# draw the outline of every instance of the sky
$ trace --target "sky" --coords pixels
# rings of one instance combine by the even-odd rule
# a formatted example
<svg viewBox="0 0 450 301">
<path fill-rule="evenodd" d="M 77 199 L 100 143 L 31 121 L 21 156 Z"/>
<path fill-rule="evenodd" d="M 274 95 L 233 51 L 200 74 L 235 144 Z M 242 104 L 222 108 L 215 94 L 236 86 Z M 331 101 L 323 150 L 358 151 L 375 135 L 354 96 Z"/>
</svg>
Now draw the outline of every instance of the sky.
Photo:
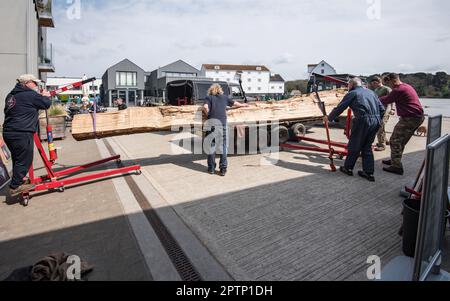
<svg viewBox="0 0 450 301">
<path fill-rule="evenodd" d="M 323 59 L 334 66 L 338 73 L 365 75 L 386 72 L 431 72 L 444 71 L 450 74 L 450 1 L 444 0 L 213 0 L 54 0 L 53 11 L 56 28 L 48 30 L 48 41 L 54 45 L 55 76 L 101 76 L 107 68 L 127 57 L 148 72 L 180 59 L 198 68 L 203 64 L 244 64 L 265 65 L 274 73 L 279 73 L 287 80 L 307 78 L 307 64 L 318 63 Z"/>
</svg>

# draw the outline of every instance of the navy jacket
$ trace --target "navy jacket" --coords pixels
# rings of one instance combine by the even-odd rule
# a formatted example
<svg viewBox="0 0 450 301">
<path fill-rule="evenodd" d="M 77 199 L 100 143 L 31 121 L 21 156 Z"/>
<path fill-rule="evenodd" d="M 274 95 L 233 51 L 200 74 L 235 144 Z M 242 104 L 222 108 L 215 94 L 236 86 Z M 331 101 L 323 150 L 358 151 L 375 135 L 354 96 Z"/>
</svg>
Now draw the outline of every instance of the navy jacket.
<svg viewBox="0 0 450 301">
<path fill-rule="evenodd" d="M 234 105 L 234 101 L 228 96 L 224 95 L 217 95 L 213 96 L 206 96 L 204 104 L 207 104 L 209 109 L 208 119 L 210 119 L 219 120 L 223 126 L 227 126 L 227 107 L 231 107 Z"/>
<path fill-rule="evenodd" d="M 354 114 L 356 121 L 361 121 L 365 119 L 376 120 L 380 125 L 385 112 L 385 107 L 381 102 L 376 94 L 372 91 L 368 89 L 361 87 L 356 87 L 350 91 L 344 98 L 338 106 L 329 114 L 329 120 L 332 121 L 336 119 L 339 116 L 349 107 L 351 108 Z"/>
<path fill-rule="evenodd" d="M 47 110 L 51 105 L 51 100 L 47 97 L 45 97 L 33 90 L 18 83 L 13 90 L 6 97 L 4 113 L 5 113 L 5 119 L 3 127 L 3 132 L 26 132 L 35 133 L 38 128 L 38 118 L 39 110 Z"/>
</svg>

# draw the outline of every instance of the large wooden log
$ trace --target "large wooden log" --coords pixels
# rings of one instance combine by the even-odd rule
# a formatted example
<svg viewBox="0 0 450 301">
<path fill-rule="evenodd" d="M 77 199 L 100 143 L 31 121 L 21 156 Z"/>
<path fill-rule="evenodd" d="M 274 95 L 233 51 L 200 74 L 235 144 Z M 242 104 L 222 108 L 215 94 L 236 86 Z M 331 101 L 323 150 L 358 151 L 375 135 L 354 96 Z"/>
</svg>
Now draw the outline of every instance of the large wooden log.
<svg viewBox="0 0 450 301">
<path fill-rule="evenodd" d="M 175 107 L 170 106 L 166 107 L 136 107 L 121 111 L 97 114 L 96 121 L 96 132 L 94 133 L 93 114 L 86 114 L 76 115 L 72 123 L 72 135 L 77 140 L 82 140 L 122 135 L 158 131 L 170 131 L 170 130 L 188 126 L 192 127 L 197 126 L 201 127 L 203 122 L 201 110 L 201 106 L 187 106 Z M 302 120 L 312 119 L 321 117 L 322 113 L 319 108 L 316 97 L 312 94 L 281 101 L 273 102 L 259 102 L 251 103 L 249 107 L 240 109 L 228 110 L 228 122 L 231 124 L 242 124 L 246 123 Z M 321 99 L 326 105 L 327 112 L 339 104 L 346 92 L 342 90 L 334 90 L 332 91 L 320 92 Z"/>
</svg>

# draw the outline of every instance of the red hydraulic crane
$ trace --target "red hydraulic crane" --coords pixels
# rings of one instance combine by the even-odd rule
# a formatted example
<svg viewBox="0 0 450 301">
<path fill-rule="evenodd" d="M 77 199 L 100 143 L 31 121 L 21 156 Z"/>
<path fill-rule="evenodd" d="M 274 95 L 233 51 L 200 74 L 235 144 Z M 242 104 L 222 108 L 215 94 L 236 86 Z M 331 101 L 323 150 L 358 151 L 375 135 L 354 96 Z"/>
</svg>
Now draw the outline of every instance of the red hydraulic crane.
<svg viewBox="0 0 450 301">
<path fill-rule="evenodd" d="M 125 175 L 131 172 L 136 172 L 136 174 L 141 174 L 141 166 L 137 165 L 107 170 L 100 172 L 72 178 L 75 173 L 81 172 L 93 167 L 112 161 L 121 162 L 120 155 L 114 156 L 97 161 L 59 171 L 54 171 L 53 166 L 57 158 L 56 149 L 53 142 L 52 129 L 48 121 L 48 114 L 47 117 L 47 130 L 49 157 L 48 158 L 38 134 L 34 134 L 34 141 L 47 173 L 43 176 L 35 177 L 35 171 L 33 165 L 29 169 L 29 184 L 36 184 L 33 190 L 22 193 L 22 204 L 27 207 L 30 197 L 30 192 L 49 191 L 55 191 L 64 192 L 65 187 L 70 185 L 89 182 L 96 180 L 103 179 L 116 175 Z M 95 80 L 95 78 L 91 78 L 86 80 L 74 83 L 54 91 L 50 92 L 52 97 L 68 90 L 76 88 Z M 95 123 L 94 130 L 95 132 Z"/>
</svg>

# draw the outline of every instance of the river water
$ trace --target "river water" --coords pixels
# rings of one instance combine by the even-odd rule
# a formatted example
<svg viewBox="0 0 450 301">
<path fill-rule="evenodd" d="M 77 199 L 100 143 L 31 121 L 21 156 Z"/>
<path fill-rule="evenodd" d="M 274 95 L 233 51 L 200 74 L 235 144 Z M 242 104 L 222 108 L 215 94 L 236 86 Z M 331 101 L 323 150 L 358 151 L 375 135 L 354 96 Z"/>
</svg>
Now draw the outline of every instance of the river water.
<svg viewBox="0 0 450 301">
<path fill-rule="evenodd" d="M 429 99 L 423 98 L 422 97 L 421 102 L 424 107 L 425 113 L 428 115 L 437 115 L 441 114 L 445 117 L 450 117 L 450 99 Z"/>
</svg>

